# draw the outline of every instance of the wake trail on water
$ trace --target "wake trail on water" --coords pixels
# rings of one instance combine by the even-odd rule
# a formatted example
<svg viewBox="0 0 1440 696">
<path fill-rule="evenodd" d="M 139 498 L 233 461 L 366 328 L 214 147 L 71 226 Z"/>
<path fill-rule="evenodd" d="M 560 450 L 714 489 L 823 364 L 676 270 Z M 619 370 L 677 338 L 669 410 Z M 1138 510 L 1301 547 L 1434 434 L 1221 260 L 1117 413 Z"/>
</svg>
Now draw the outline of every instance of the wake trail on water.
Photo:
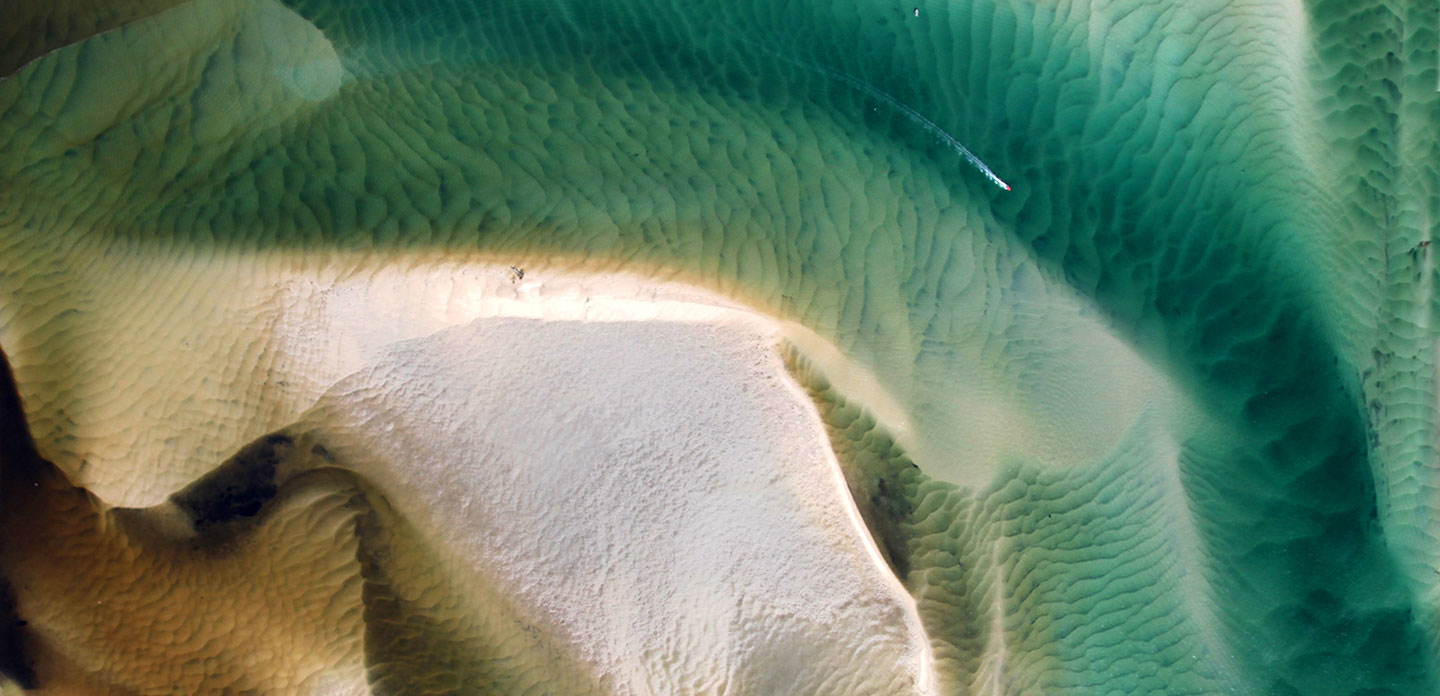
<svg viewBox="0 0 1440 696">
<path fill-rule="evenodd" d="M 799 68 L 836 80 L 874 99 L 886 104 L 930 132 L 954 150 L 979 171 L 991 182 L 1006 191 L 1011 191 L 1012 187 L 994 173 L 986 164 L 953 136 L 918 111 L 889 94 L 854 76 L 839 70 L 778 51 L 742 38 L 742 42 Z"/>
</svg>

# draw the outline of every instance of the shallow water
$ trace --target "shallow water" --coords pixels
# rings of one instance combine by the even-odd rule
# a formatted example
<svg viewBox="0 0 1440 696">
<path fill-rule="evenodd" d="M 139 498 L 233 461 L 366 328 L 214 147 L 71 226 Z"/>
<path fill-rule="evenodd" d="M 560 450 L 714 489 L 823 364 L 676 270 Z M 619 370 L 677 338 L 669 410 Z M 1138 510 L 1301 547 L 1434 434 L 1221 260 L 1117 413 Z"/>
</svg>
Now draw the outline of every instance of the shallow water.
<svg viewBox="0 0 1440 696">
<path fill-rule="evenodd" d="M 216 263 L 239 253 L 465 254 L 674 277 L 724 292 L 836 344 L 841 358 L 799 349 L 795 365 L 821 402 L 869 411 L 860 421 L 830 424 L 854 491 L 881 492 L 869 518 L 926 619 L 943 687 L 952 693 L 1423 693 L 1436 690 L 1437 583 L 1433 292 L 1430 247 L 1440 206 L 1435 14 L 1418 4 L 872 2 L 303 2 L 198 0 L 173 7 L 126 6 L 135 18 L 92 37 L 95 21 L 74 21 L 0 84 L 0 339 L 14 358 L 22 389 L 75 392 L 126 322 L 105 315 L 108 264 L 184 253 Z M 43 451 L 69 428 L 62 399 L 26 394 Z M 84 448 L 52 445 L 53 457 L 81 461 Z M 1013 189 L 997 187 L 957 144 Z"/>
</svg>

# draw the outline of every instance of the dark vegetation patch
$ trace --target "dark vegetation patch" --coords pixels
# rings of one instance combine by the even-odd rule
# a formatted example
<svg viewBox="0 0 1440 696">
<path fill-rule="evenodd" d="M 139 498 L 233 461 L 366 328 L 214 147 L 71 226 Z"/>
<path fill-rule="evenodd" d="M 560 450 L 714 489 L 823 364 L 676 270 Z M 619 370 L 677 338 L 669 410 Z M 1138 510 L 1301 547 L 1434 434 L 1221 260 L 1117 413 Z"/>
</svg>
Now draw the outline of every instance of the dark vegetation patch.
<svg viewBox="0 0 1440 696">
<path fill-rule="evenodd" d="M 261 438 L 243 448 L 233 457 L 204 477 L 172 496 L 172 501 L 190 516 L 197 531 L 203 531 L 216 525 L 254 516 L 277 494 L 276 472 L 278 465 L 289 453 L 295 442 L 286 435 L 272 434 Z"/>
</svg>

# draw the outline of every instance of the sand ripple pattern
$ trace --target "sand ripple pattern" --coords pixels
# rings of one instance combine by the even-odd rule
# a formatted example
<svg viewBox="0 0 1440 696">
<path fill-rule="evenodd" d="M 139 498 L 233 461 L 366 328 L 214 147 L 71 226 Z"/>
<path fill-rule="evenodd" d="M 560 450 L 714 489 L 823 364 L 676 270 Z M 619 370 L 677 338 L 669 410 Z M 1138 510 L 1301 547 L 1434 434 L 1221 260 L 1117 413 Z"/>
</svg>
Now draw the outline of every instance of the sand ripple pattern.
<svg viewBox="0 0 1440 696">
<path fill-rule="evenodd" d="M 10 352 L 42 452 L 85 488 L 157 502 L 246 441 L 293 421 L 311 387 L 275 375 L 323 374 L 323 360 L 280 348 L 305 333 L 304 306 L 279 314 L 294 286 L 255 280 L 274 295 L 247 305 L 221 302 L 247 253 L 299 259 L 285 278 L 340 266 L 355 274 L 414 255 L 475 255 L 678 279 L 717 291 L 793 325 L 791 365 L 820 407 L 855 500 L 896 574 L 918 601 L 944 693 L 1048 694 L 1137 693 L 1411 694 L 1440 692 L 1440 472 L 1437 463 L 1435 238 L 1440 212 L 1440 101 L 1435 7 L 1422 0 L 1017 2 L 542 2 L 193 0 L 184 4 L 122 3 L 109 15 L 82 3 L 6 7 L 7 27 L 55 27 L 45 38 L 0 44 L 0 343 Z M 427 636 L 467 634 L 401 599 L 380 598 L 367 611 L 372 622 L 403 613 L 417 639 L 388 654 L 425 653 Z M 434 679 L 452 663 L 437 656 L 433 675 L 418 658 L 376 663 L 374 682 Z M 961 141 L 1014 189 L 997 190 L 923 124 Z M 392 586 L 370 568 L 369 593 Z"/>
</svg>

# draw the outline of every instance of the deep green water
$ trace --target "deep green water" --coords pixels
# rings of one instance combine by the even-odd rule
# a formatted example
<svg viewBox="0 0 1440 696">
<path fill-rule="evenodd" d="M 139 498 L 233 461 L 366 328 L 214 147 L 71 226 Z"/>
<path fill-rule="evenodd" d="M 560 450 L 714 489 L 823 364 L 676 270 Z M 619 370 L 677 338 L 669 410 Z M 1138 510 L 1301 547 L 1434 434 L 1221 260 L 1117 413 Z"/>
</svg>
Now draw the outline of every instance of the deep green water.
<svg viewBox="0 0 1440 696">
<path fill-rule="evenodd" d="M 197 0 L 168 9 L 134 4 L 136 20 L 96 36 L 53 30 L 50 49 L 0 83 L 0 255 L 0 283 L 21 302 L 37 261 L 77 236 L 102 237 L 122 249 L 466 249 L 678 273 L 810 326 L 879 378 L 913 424 L 900 439 L 798 357 L 834 429 L 854 491 L 879 491 L 873 518 L 930 628 L 947 688 L 956 693 L 1249 693 L 1286 694 L 1437 693 L 1439 570 L 1431 248 L 1440 211 L 1436 15 L 1425 3 L 1025 2 L 384 2 Z M 950 141 L 970 150 L 1014 190 L 994 186 Z M 1161 380 L 1143 388 L 1116 381 L 1142 367 Z M 8 332 L 24 335 L 29 318 L 12 309 Z"/>
</svg>

